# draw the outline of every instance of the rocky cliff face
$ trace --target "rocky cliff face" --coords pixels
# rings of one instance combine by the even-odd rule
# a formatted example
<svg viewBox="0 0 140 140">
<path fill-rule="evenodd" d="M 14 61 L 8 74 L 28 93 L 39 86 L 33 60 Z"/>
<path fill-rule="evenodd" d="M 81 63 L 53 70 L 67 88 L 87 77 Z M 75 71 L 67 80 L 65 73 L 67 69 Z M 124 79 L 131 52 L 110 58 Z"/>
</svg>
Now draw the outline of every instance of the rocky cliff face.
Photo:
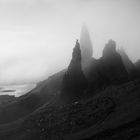
<svg viewBox="0 0 140 140">
<path fill-rule="evenodd" d="M 81 61 L 81 54 L 80 45 L 77 40 L 74 50 L 73 48 L 73 50 L 72 59 L 68 67 L 67 71 L 64 76 L 63 78 L 62 87 L 62 92 L 61 94 L 62 98 L 72 100 L 76 99 L 80 97 L 82 97 L 82 95 L 87 85 L 87 82 L 82 70 Z"/>
<path fill-rule="evenodd" d="M 137 75 L 139 79 L 140 77 L 140 59 L 135 63 L 136 71 L 137 69 Z"/>
<path fill-rule="evenodd" d="M 128 74 L 122 61 L 121 56 L 117 53 L 116 49 L 116 45 L 115 41 L 111 40 L 109 40 L 109 41 L 105 46 L 104 50 L 103 51 L 103 56 L 99 59 L 97 60 L 93 59 L 90 68 L 89 73 L 87 75 L 90 84 L 90 88 L 96 89 L 101 87 L 102 86 L 110 84 L 118 84 L 127 80 L 128 78 Z"/>
<path fill-rule="evenodd" d="M 138 77 L 138 72 L 136 67 L 133 63 L 129 58 L 127 54 L 126 53 L 123 48 L 119 50 L 118 49 L 118 53 L 121 55 L 122 59 L 122 60 L 127 71 L 129 75 L 129 79 L 132 80 L 130 79 L 134 79 Z"/>
<path fill-rule="evenodd" d="M 91 42 L 89 33 L 87 28 L 86 25 L 83 25 L 81 32 L 80 41 L 81 54 L 82 58 L 82 64 L 83 66 L 87 64 L 90 60 L 92 57 L 93 53 L 92 42 Z"/>
<path fill-rule="evenodd" d="M 118 83 L 122 82 L 126 80 L 128 76 L 128 74 L 123 63 L 121 56 L 117 53 L 116 48 L 116 42 L 112 40 L 108 40 L 110 41 L 105 45 L 105 47 L 103 51 L 103 56 L 101 60 L 102 61 L 102 65 L 103 67 L 102 72 L 112 84 L 112 82 Z"/>
<path fill-rule="evenodd" d="M 136 67 L 140 69 L 140 58 L 135 64 Z"/>
</svg>

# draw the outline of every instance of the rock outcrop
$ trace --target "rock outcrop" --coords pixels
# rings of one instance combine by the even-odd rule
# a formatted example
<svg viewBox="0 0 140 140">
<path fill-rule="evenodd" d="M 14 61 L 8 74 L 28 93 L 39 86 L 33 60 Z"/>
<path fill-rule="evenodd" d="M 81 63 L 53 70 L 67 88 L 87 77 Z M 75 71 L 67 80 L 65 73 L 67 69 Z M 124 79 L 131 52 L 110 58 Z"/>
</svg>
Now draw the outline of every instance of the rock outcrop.
<svg viewBox="0 0 140 140">
<path fill-rule="evenodd" d="M 97 60 L 93 59 L 91 64 L 89 72 L 87 77 L 89 81 L 90 85 L 90 89 L 94 90 L 102 87 L 103 86 L 113 84 L 119 84 L 128 80 L 128 74 L 122 61 L 121 56 L 117 53 L 116 49 L 116 45 L 115 41 L 111 40 L 109 40 L 109 41 L 105 46 L 104 50 L 103 51 L 103 56 L 99 59 Z"/>
<path fill-rule="evenodd" d="M 89 33 L 87 28 L 86 25 L 83 25 L 81 32 L 80 41 L 81 54 L 82 58 L 82 64 L 83 66 L 87 64 L 91 59 L 93 54 L 92 42 L 91 42 Z"/>
<path fill-rule="evenodd" d="M 81 61 L 81 54 L 80 45 L 78 41 L 77 41 L 74 49 L 73 50 L 72 59 L 68 67 L 67 71 L 64 76 L 63 78 L 62 85 L 61 97 L 65 100 L 74 100 L 78 98 L 81 98 L 83 93 L 87 86 L 87 82 L 82 70 Z"/>
<path fill-rule="evenodd" d="M 138 78 L 140 78 L 140 58 L 135 64 L 135 65 L 137 72 Z"/>
<path fill-rule="evenodd" d="M 125 67 L 128 73 L 130 81 L 131 80 L 136 79 L 138 76 L 138 72 L 136 67 L 130 59 L 126 53 L 123 48 L 119 50 L 118 51 L 118 52 L 121 56 Z"/>
<path fill-rule="evenodd" d="M 108 40 L 110 41 L 105 45 L 104 51 L 103 49 L 102 64 L 103 67 L 102 72 L 112 84 L 112 82 L 119 83 L 124 81 L 128 78 L 128 74 L 122 60 L 121 56 L 117 53 L 116 48 L 116 42 L 112 40 Z"/>
<path fill-rule="evenodd" d="M 140 58 L 135 64 L 136 67 L 140 69 Z"/>
</svg>

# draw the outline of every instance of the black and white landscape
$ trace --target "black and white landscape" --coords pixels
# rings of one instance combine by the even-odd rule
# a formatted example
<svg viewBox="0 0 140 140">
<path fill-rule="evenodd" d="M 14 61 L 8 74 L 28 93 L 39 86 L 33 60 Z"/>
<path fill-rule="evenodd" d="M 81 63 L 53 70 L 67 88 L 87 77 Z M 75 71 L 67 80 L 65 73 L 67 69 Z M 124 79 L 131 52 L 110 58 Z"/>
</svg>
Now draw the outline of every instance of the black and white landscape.
<svg viewBox="0 0 140 140">
<path fill-rule="evenodd" d="M 139 0 L 101 0 L 51 0 L 0 0 L 0 38 L 0 129 L 0 140 L 140 140 L 140 4 Z"/>
</svg>

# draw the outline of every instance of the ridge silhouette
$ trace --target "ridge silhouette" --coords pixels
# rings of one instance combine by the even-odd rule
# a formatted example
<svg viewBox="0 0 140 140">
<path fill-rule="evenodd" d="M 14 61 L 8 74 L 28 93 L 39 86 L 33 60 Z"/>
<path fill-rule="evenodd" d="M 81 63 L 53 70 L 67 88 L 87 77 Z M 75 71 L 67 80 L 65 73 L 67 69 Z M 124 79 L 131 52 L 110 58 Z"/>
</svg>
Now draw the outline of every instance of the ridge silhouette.
<svg viewBox="0 0 140 140">
<path fill-rule="evenodd" d="M 65 100 L 69 99 L 67 100 L 74 100 L 78 98 L 81 98 L 84 91 L 84 88 L 85 90 L 87 86 L 87 82 L 86 79 L 82 70 L 81 58 L 81 54 L 80 45 L 77 39 L 76 44 L 73 50 L 72 57 L 71 61 L 65 74 L 63 78 L 62 85 L 62 90 L 61 97 L 65 99 Z"/>
<path fill-rule="evenodd" d="M 127 71 L 129 76 L 129 80 L 137 79 L 139 77 L 139 73 L 135 65 L 136 64 L 132 64 L 134 63 L 130 60 L 129 56 L 128 56 L 123 48 L 119 49 L 121 50 L 118 50 L 118 52 L 121 56 L 125 67 Z"/>
</svg>

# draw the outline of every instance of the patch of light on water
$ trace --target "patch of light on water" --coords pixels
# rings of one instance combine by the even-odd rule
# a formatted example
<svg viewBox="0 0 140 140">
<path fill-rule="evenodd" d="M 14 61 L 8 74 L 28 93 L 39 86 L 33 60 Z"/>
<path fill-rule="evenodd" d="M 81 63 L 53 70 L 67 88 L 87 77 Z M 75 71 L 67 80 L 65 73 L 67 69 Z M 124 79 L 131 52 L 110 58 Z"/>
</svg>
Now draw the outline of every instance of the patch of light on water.
<svg viewBox="0 0 140 140">
<path fill-rule="evenodd" d="M 12 95 L 16 97 L 22 96 L 23 95 L 27 93 L 36 87 L 36 84 L 26 84 L 22 85 L 11 85 L 7 86 L 9 85 L 4 86 L 0 86 L 0 95 L 11 95 L 12 97 Z"/>
</svg>

